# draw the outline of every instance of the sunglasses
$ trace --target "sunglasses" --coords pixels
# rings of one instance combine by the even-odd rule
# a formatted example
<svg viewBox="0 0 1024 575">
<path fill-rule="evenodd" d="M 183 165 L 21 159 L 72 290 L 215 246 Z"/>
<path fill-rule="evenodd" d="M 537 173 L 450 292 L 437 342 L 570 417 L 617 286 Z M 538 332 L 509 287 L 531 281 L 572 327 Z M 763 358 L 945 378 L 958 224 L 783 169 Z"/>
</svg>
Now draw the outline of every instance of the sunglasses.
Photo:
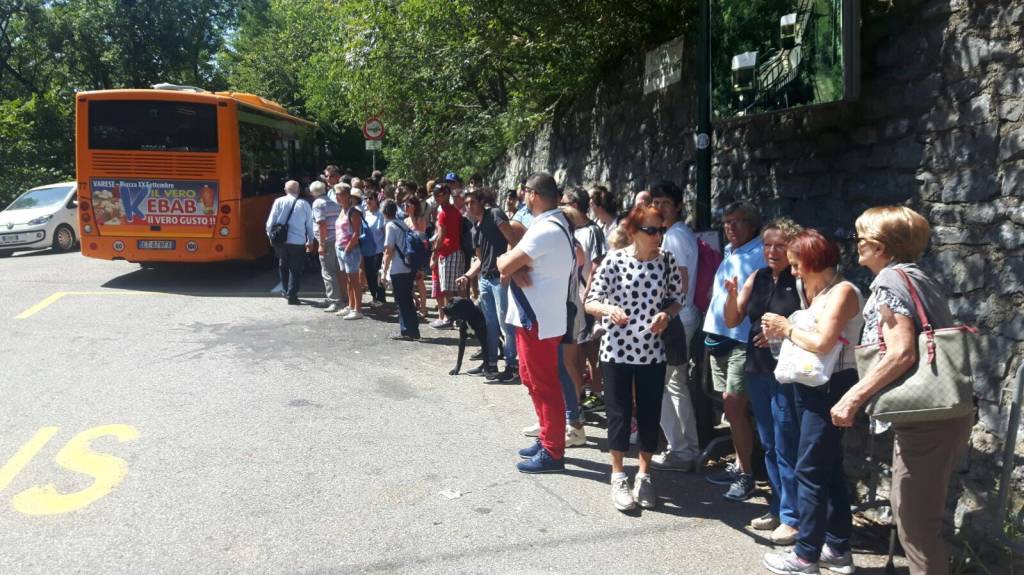
<svg viewBox="0 0 1024 575">
<path fill-rule="evenodd" d="M 664 227 L 643 226 L 638 228 L 638 230 L 648 235 L 653 236 L 660 234 L 665 234 L 668 228 Z"/>
</svg>

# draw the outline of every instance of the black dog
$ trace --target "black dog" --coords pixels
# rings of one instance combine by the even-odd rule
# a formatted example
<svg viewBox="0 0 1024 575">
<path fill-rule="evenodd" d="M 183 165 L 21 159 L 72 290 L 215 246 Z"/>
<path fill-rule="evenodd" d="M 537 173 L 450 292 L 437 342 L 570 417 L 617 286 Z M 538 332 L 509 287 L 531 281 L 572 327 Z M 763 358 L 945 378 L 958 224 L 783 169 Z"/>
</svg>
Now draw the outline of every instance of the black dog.
<svg viewBox="0 0 1024 575">
<path fill-rule="evenodd" d="M 456 366 L 448 373 L 455 376 L 460 372 L 465 352 L 466 344 L 469 337 L 469 330 L 472 330 L 475 337 L 480 343 L 482 352 L 486 355 L 487 343 L 487 331 L 485 318 L 482 311 L 470 299 L 455 297 L 448 301 L 443 308 L 445 316 L 459 326 L 459 345 Z M 480 366 L 481 372 L 486 365 L 486 359 Z"/>
</svg>

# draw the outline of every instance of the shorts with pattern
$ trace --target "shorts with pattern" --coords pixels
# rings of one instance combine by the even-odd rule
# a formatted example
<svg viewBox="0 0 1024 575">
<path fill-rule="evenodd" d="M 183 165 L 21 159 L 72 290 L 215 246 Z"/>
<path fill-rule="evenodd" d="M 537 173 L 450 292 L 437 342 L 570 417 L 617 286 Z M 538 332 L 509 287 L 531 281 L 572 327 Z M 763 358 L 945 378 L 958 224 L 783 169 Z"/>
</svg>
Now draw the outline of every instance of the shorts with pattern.
<svg viewBox="0 0 1024 575">
<path fill-rule="evenodd" d="M 441 292 L 456 292 L 459 290 L 455 281 L 466 272 L 466 265 L 465 256 L 462 251 L 458 250 L 451 254 L 440 259 L 438 273 Z"/>
</svg>

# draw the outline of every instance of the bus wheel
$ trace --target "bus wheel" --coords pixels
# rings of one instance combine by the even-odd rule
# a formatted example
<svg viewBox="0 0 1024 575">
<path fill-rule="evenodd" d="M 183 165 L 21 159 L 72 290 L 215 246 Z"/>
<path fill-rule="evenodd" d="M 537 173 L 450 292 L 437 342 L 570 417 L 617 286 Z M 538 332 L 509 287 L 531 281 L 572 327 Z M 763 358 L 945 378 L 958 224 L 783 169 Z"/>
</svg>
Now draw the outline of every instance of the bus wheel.
<svg viewBox="0 0 1024 575">
<path fill-rule="evenodd" d="M 71 250 L 75 247 L 76 240 L 74 232 L 72 228 L 66 224 L 62 224 L 56 229 L 52 247 L 55 252 L 66 252 Z"/>
</svg>

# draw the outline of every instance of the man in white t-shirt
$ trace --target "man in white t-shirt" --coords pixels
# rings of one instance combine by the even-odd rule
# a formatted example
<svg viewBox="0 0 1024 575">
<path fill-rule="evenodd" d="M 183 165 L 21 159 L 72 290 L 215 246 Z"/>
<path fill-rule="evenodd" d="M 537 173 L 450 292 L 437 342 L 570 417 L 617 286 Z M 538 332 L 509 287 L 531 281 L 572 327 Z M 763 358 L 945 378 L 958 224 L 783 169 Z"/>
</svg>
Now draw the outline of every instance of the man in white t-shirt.
<svg viewBox="0 0 1024 575">
<path fill-rule="evenodd" d="M 509 283 L 509 301 L 507 321 L 515 327 L 521 379 L 531 395 L 541 428 L 536 444 L 518 452 L 525 460 L 516 465 L 519 471 L 526 473 L 544 473 L 564 470 L 565 431 L 566 427 L 565 402 L 558 374 L 558 347 L 567 330 L 567 307 L 569 282 L 573 271 L 574 246 L 567 221 L 558 207 L 561 194 L 551 174 L 540 172 L 532 175 L 526 182 L 526 201 L 535 219 L 515 248 L 500 256 L 497 261 L 503 284 Z"/>
<path fill-rule="evenodd" d="M 700 314 L 694 303 L 698 258 L 698 245 L 696 235 L 683 221 L 683 191 L 673 182 L 663 181 L 651 187 L 652 205 L 661 213 L 664 226 L 668 228 L 663 238 L 662 249 L 671 253 L 679 268 L 686 290 L 684 305 L 676 319 L 684 324 L 686 335 L 687 348 L 699 327 Z M 680 471 L 693 471 L 700 454 L 694 411 L 687 380 L 688 365 L 668 365 L 666 372 L 666 381 L 662 404 L 661 425 L 667 440 L 667 450 L 652 457 L 652 466 L 658 469 Z"/>
</svg>

